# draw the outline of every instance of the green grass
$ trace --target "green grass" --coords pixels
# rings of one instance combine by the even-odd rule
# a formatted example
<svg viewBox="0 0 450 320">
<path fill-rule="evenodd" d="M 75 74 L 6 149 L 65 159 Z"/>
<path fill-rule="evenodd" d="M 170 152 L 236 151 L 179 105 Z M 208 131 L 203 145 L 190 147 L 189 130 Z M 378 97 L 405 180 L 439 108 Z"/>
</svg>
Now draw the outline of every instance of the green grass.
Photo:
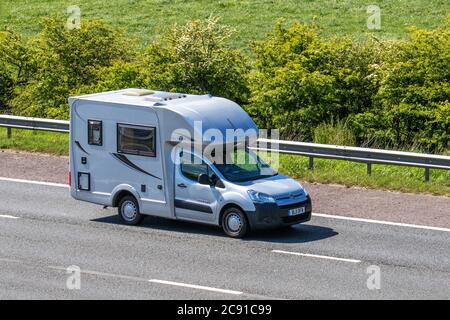
<svg viewBox="0 0 450 320">
<path fill-rule="evenodd" d="M 366 164 L 339 160 L 314 159 L 314 170 L 308 170 L 308 158 L 288 155 L 281 155 L 279 171 L 289 176 L 303 181 L 325 183 L 341 184 L 347 186 L 357 186 L 378 189 L 417 193 L 426 193 L 450 196 L 450 171 L 430 169 L 430 182 L 424 182 L 424 169 L 402 166 L 372 165 L 372 172 L 371 176 L 367 176 L 367 168 Z"/>
<path fill-rule="evenodd" d="M 340 184 L 348 186 L 358 186 L 370 188 L 419 193 L 426 193 L 450 196 L 450 171 L 440 170 L 430 170 L 430 182 L 424 182 L 424 169 L 407 167 L 379 165 L 372 165 L 372 175 L 368 176 L 366 172 L 366 165 L 352 162 L 319 159 L 315 159 L 315 167 L 312 171 L 308 169 L 308 158 L 288 155 L 280 155 L 280 166 L 279 171 L 289 176 L 303 181 Z M 58 155 L 68 155 L 68 134 L 12 129 L 12 139 L 7 139 L 6 128 L 0 128 L 0 149 L 14 149 Z"/>
<path fill-rule="evenodd" d="M 11 149 L 52 154 L 55 155 L 68 155 L 69 139 L 68 134 L 63 133 L 45 132 L 41 131 L 21 130 L 12 129 L 12 136 L 9 140 L 7 137 L 7 128 L 0 128 L 0 149 Z"/>
<path fill-rule="evenodd" d="M 360 40 L 372 34 L 382 38 L 404 38 L 407 34 L 407 28 L 413 25 L 424 28 L 433 28 L 442 24 L 443 18 L 450 13 L 450 0 L 379 0 L 375 1 L 347 0 L 293 0 L 289 1 L 279 0 L 223 0 L 219 1 L 203 0 L 65 0 L 1 0 L 0 5 L 0 29 L 9 27 L 27 36 L 35 34 L 39 29 L 38 22 L 42 17 L 56 14 L 65 15 L 67 6 L 77 4 L 81 9 L 82 18 L 100 18 L 118 27 L 126 28 L 131 36 L 138 38 L 144 46 L 169 26 L 175 23 L 182 24 L 193 19 L 204 19 L 212 14 L 221 17 L 223 23 L 235 27 L 238 31 L 233 43 L 237 47 L 247 47 L 254 40 L 260 39 L 273 28 L 275 21 L 280 18 L 285 18 L 287 22 L 298 21 L 309 23 L 315 21 L 325 36 L 346 35 Z M 366 24 L 368 15 L 366 11 L 369 4 L 377 4 L 381 9 L 381 30 L 375 31 L 368 30 Z"/>
</svg>

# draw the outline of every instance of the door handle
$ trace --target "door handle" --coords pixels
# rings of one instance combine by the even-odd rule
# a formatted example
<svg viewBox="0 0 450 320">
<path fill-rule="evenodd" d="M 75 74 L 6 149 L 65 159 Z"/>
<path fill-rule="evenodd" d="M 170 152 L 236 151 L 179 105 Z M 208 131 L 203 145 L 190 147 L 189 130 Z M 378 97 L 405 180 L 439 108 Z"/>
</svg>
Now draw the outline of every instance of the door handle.
<svg viewBox="0 0 450 320">
<path fill-rule="evenodd" d="M 178 187 L 183 188 L 187 188 L 187 186 L 183 183 L 181 183 L 177 185 Z"/>
</svg>

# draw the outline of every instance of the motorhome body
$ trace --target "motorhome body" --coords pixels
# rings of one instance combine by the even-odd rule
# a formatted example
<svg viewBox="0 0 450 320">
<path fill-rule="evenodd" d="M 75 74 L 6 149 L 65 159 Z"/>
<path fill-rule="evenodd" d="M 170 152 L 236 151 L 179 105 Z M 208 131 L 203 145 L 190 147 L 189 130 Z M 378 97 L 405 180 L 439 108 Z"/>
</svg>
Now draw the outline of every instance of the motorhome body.
<svg viewBox="0 0 450 320">
<path fill-rule="evenodd" d="M 270 170 L 269 166 L 246 146 L 256 140 L 258 129 L 253 121 L 239 105 L 227 99 L 205 95 L 192 95 L 135 89 L 121 90 L 68 98 L 71 109 L 70 134 L 70 153 L 71 195 L 76 199 L 119 208 L 119 214 L 125 223 L 138 224 L 144 215 L 152 215 L 166 218 L 186 220 L 222 226 L 229 236 L 241 237 L 251 228 L 273 227 L 293 224 L 309 220 L 311 215 L 311 202 L 309 196 L 298 182 Z M 253 159 L 254 163 L 241 166 L 227 163 L 219 163 L 210 156 L 205 156 L 205 145 L 223 145 L 226 159 L 232 158 L 228 153 L 236 151 L 235 146 L 243 146 L 244 158 Z M 229 132 L 236 130 L 247 133 L 230 136 Z M 186 148 L 186 142 L 191 143 L 192 148 Z"/>
</svg>

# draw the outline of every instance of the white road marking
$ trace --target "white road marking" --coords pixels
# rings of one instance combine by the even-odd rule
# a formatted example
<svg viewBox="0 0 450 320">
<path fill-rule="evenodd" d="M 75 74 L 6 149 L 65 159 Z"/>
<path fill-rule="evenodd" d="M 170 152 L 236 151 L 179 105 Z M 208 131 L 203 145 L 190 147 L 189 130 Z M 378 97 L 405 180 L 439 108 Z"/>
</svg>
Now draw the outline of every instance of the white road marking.
<svg viewBox="0 0 450 320">
<path fill-rule="evenodd" d="M 431 226 L 410 224 L 394 222 L 380 220 L 360 218 L 319 213 L 313 213 L 312 215 L 314 216 L 332 219 L 346 220 L 351 221 L 370 223 L 385 225 L 404 227 L 429 230 L 437 231 L 450 232 L 450 228 L 435 227 Z M 70 186 L 66 184 L 63 184 L 47 182 L 29 180 L 8 178 L 4 177 L 0 177 L 0 181 L 5 181 L 12 182 L 33 184 L 65 188 L 69 188 Z"/>
<path fill-rule="evenodd" d="M 148 280 L 149 282 L 163 284 L 175 286 L 184 287 L 195 289 L 203 290 L 222 293 L 237 295 L 239 295 L 243 294 L 243 292 L 230 290 L 216 288 L 197 285 L 168 281 L 155 279 L 150 279 L 152 280 Z"/>
<path fill-rule="evenodd" d="M 17 263 L 23 263 L 22 261 L 14 259 L 4 258 L 0 258 L 0 261 L 4 262 Z"/>
<path fill-rule="evenodd" d="M 147 279 L 119 274 L 104 272 L 88 270 L 81 269 L 80 272 L 85 274 L 89 274 L 97 276 L 105 277 L 109 277 L 123 279 L 137 281 L 148 281 Z M 49 269 L 65 271 L 68 269 L 64 267 L 52 266 L 48 266 Z"/>
<path fill-rule="evenodd" d="M 313 213 L 312 215 L 314 216 L 326 218 L 344 220 L 361 222 L 378 224 L 394 226 L 413 228 L 431 230 L 437 231 L 450 232 L 449 228 L 436 227 L 430 226 L 420 225 L 401 223 L 370 219 L 350 217 L 346 216 L 333 215 L 318 213 Z"/>
<path fill-rule="evenodd" d="M 68 188 L 71 187 L 67 184 L 63 184 L 47 182 L 38 181 L 21 179 L 17 179 L 2 177 L 0 177 L 0 181 L 15 182 L 19 183 L 23 183 L 32 184 L 49 186 L 65 188 Z"/>
<path fill-rule="evenodd" d="M 148 281 L 147 279 L 138 277 L 124 275 L 109 273 L 81 269 L 80 272 L 83 274 L 87 274 L 105 277 L 112 277 L 129 280 L 138 281 Z M 65 271 L 68 269 L 66 267 L 58 266 L 49 266 L 47 267 L 54 270 Z"/>
<path fill-rule="evenodd" d="M 359 263 L 362 261 L 360 260 L 352 259 L 340 258 L 336 257 L 319 255 L 302 253 L 285 251 L 281 250 L 272 250 L 272 252 L 277 253 L 293 255 L 300 256 L 316 258 L 332 260 L 347 262 L 354 263 Z"/>
<path fill-rule="evenodd" d="M 8 215 L 0 215 L 0 218 L 15 219 L 19 219 L 19 217 Z"/>
<path fill-rule="evenodd" d="M 148 282 L 153 283 L 163 284 L 190 288 L 204 290 L 217 292 L 238 295 L 243 294 L 243 292 L 236 291 L 216 288 L 196 285 L 182 283 L 162 280 L 154 279 L 150 279 L 150 280 L 138 277 L 117 274 L 86 270 L 82 269 L 80 273 L 94 275 L 106 277 L 112 277 L 129 280 L 140 281 L 144 281 Z M 60 266 L 48 266 L 48 268 L 56 270 L 64 271 L 68 270 L 64 267 Z"/>
</svg>

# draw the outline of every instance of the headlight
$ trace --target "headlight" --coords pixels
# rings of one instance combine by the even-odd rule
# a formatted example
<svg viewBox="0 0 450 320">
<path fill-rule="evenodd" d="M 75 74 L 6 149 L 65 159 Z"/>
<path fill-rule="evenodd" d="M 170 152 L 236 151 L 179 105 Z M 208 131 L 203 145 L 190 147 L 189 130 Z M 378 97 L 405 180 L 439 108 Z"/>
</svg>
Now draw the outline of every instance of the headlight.
<svg viewBox="0 0 450 320">
<path fill-rule="evenodd" d="M 250 198 L 253 202 L 264 203 L 274 203 L 275 201 L 276 200 L 272 197 L 264 193 L 262 193 L 252 190 L 248 190 L 248 193 Z"/>
</svg>

